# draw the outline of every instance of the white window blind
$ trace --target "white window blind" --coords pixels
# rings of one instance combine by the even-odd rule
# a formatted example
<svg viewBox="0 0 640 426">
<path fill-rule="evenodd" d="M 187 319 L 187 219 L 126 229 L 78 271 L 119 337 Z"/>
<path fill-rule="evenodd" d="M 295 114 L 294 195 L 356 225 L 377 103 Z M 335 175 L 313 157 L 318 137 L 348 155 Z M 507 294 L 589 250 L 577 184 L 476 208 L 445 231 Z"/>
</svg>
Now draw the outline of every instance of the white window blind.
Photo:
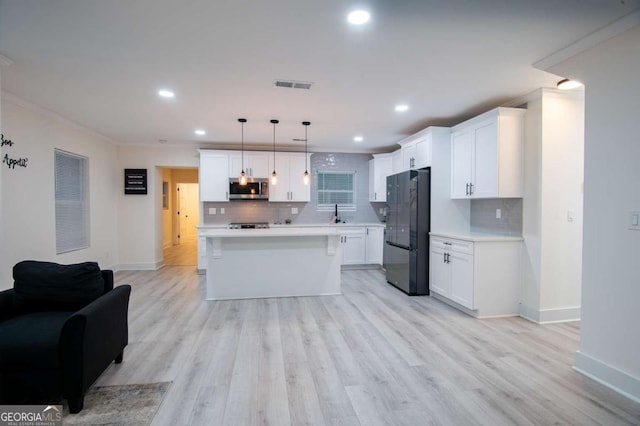
<svg viewBox="0 0 640 426">
<path fill-rule="evenodd" d="M 89 213 L 88 190 L 88 159 L 84 157 L 55 149 L 55 201 L 56 235 L 56 253 L 59 254 L 89 247 Z"/>
<path fill-rule="evenodd" d="M 337 203 L 339 211 L 356 211 L 355 196 L 355 172 L 319 172 L 317 176 L 317 209 L 329 211 L 334 209 Z"/>
</svg>

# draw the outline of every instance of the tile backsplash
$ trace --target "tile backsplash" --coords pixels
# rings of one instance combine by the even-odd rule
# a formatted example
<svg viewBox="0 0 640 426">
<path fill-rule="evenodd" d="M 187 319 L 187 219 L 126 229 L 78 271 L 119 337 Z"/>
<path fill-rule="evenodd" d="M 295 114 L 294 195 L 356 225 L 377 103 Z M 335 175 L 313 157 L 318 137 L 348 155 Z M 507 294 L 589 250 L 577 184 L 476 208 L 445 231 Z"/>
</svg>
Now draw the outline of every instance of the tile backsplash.
<svg viewBox="0 0 640 426">
<path fill-rule="evenodd" d="M 472 232 L 486 233 L 513 236 L 522 236 L 523 199 L 517 198 L 509 198 L 507 199 L 473 199 L 470 203 L 470 228 Z M 496 211 L 499 208 L 501 212 L 501 217 L 496 219 Z"/>
<path fill-rule="evenodd" d="M 355 187 L 356 193 L 356 211 L 339 213 L 341 218 L 345 223 L 365 223 L 380 222 L 383 218 L 378 212 L 385 207 L 385 203 L 372 203 L 368 201 L 369 161 L 372 157 L 368 154 L 326 153 L 315 153 L 311 155 L 309 170 L 312 176 L 311 185 L 311 199 L 309 203 L 286 202 L 244 201 L 220 202 L 204 202 L 203 224 L 227 224 L 231 222 L 258 222 L 283 223 L 288 219 L 295 223 L 301 224 L 320 223 L 328 223 L 332 216 L 331 212 L 317 210 L 317 185 L 315 177 L 318 171 L 339 171 L 348 172 L 355 171 L 356 175 Z M 211 208 L 216 208 L 216 215 L 208 214 Z M 292 208 L 298 208 L 298 214 L 292 213 Z M 221 208 L 225 210 L 224 214 L 219 213 Z"/>
</svg>

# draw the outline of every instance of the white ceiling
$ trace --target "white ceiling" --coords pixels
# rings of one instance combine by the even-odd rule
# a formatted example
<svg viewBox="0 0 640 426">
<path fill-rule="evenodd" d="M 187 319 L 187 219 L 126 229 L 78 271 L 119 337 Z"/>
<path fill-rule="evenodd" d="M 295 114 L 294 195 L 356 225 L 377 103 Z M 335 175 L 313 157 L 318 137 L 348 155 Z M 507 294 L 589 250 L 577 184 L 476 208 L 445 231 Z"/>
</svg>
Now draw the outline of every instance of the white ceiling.
<svg viewBox="0 0 640 426">
<path fill-rule="evenodd" d="M 119 144 L 149 145 L 226 146 L 240 142 L 239 116 L 247 118 L 244 143 L 271 146 L 273 134 L 270 118 L 280 119 L 276 134 L 278 147 L 290 149 L 303 146 L 292 138 L 305 138 L 301 121 L 310 120 L 309 149 L 319 151 L 375 152 L 392 149 L 397 141 L 430 125 L 451 125 L 541 87 L 553 87 L 560 77 L 535 69 L 532 64 L 638 8 L 639 0 L 385 0 L 361 1 L 372 13 L 372 21 L 359 29 L 346 24 L 345 14 L 357 4 L 348 0 L 188 0 L 0 0 L 0 53 L 14 62 L 2 70 L 2 89 L 105 136 Z M 310 91 L 274 88 L 275 78 L 315 82 Z M 172 88 L 176 94 L 175 100 L 161 100 L 156 93 L 159 88 Z M 395 103 L 408 103 L 410 110 L 401 114 L 394 111 Z M 209 132 L 203 138 L 193 134 L 197 127 Z M 353 143 L 354 135 L 363 135 L 364 142 Z"/>
</svg>

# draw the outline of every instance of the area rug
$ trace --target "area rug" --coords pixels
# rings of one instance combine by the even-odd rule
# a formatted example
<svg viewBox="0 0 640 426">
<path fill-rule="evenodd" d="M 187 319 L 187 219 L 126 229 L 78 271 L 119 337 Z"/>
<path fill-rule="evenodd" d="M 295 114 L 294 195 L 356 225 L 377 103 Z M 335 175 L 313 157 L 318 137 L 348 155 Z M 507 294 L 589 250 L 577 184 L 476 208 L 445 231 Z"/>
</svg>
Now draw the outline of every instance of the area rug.
<svg viewBox="0 0 640 426">
<path fill-rule="evenodd" d="M 83 410 L 77 414 L 69 414 L 67 404 L 63 409 L 63 425 L 150 425 L 171 383 L 172 382 L 161 382 L 157 383 L 91 387 L 85 396 Z"/>
</svg>

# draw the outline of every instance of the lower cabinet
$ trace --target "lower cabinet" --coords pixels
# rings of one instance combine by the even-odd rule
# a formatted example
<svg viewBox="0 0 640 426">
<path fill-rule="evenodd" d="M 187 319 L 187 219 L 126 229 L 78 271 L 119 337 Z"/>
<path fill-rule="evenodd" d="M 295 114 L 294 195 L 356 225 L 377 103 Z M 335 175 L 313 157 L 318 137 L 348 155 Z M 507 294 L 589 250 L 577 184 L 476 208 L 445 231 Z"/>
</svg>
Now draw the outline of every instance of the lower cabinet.
<svg viewBox="0 0 640 426">
<path fill-rule="evenodd" d="M 481 317 L 518 315 L 518 290 L 520 278 L 520 261 L 521 239 L 497 237 L 493 240 L 470 241 L 458 239 L 432 236 L 430 247 L 430 289 L 436 294 L 445 298 L 466 309 L 474 316 Z"/>
<path fill-rule="evenodd" d="M 342 265 L 349 265 L 366 264 L 366 253 L 365 228 L 358 228 L 351 230 L 343 230 L 342 233 L 341 239 L 343 246 L 343 258 Z"/>
<path fill-rule="evenodd" d="M 343 255 L 342 265 L 382 265 L 383 239 L 384 227 L 354 227 L 340 229 Z"/>
</svg>

